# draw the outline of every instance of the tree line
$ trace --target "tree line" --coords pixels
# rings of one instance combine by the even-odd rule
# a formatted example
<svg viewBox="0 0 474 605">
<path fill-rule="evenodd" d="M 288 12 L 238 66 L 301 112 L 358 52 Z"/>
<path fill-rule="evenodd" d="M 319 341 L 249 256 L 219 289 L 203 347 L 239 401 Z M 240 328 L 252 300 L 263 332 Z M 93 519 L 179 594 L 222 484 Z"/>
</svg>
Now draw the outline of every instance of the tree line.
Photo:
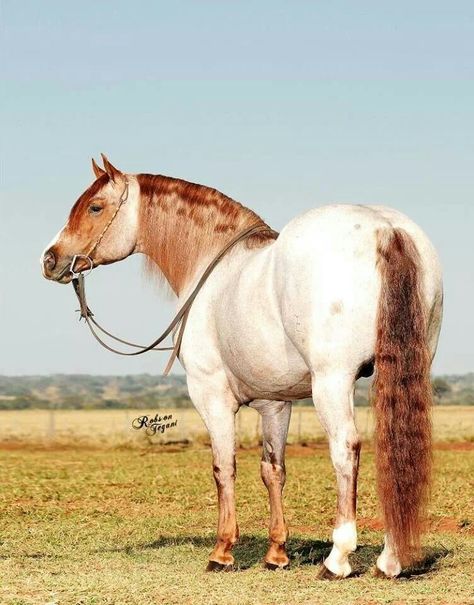
<svg viewBox="0 0 474 605">
<path fill-rule="evenodd" d="M 139 409 L 160 408 L 183 408 L 192 406 L 187 390 L 185 375 L 175 375 L 164 377 L 147 374 L 119 376 L 75 375 L 58 374 L 46 376 L 0 376 L 0 409 L 9 410 L 34 408 L 53 409 L 117 409 L 135 408 Z M 434 400 L 435 404 L 452 405 L 474 405 L 474 373 L 434 377 L 432 381 Z M 365 405 L 369 403 L 370 380 L 362 379 L 356 384 L 355 405 Z M 311 405 L 311 400 L 304 400 L 296 405 Z"/>
</svg>

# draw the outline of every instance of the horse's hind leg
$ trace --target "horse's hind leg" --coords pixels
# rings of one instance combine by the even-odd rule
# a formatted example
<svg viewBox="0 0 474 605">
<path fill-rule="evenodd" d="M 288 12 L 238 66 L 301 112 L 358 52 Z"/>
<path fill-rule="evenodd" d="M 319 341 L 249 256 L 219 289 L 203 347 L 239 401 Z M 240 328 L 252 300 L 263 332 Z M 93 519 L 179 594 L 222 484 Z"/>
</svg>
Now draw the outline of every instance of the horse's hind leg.
<svg viewBox="0 0 474 605">
<path fill-rule="evenodd" d="M 328 435 L 331 459 L 336 473 L 337 485 L 337 510 L 335 526 L 333 533 L 333 547 L 321 570 L 320 577 L 332 578 L 349 576 L 351 570 L 348 555 L 356 549 L 357 542 L 356 523 L 356 511 L 357 479 L 359 462 L 360 444 L 354 420 L 353 399 L 354 381 L 343 374 L 335 373 L 334 374 L 314 375 L 313 380 L 313 401 L 320 420 Z"/>
<path fill-rule="evenodd" d="M 286 551 L 286 543 L 288 536 L 288 531 L 283 512 L 282 493 L 286 477 L 284 460 L 286 441 L 291 413 L 291 402 L 255 400 L 250 405 L 262 415 L 263 448 L 261 466 L 261 477 L 269 493 L 270 509 L 271 516 L 269 530 L 270 545 L 264 559 L 265 567 L 269 569 L 286 568 L 290 562 Z"/>
</svg>

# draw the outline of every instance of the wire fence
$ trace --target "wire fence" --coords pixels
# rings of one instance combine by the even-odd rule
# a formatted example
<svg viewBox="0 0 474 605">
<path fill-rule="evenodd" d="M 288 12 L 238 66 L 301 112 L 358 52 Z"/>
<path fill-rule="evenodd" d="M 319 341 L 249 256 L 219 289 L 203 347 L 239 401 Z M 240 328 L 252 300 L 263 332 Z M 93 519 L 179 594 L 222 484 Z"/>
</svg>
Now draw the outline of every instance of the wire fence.
<svg viewBox="0 0 474 605">
<path fill-rule="evenodd" d="M 207 431 L 195 408 L 177 409 L 144 411 L 131 409 L 123 410 L 25 410 L 0 411 L 0 443 L 53 443 L 76 446 L 136 446 L 205 444 L 209 442 Z M 474 441 L 474 407 L 465 406 L 436 406 L 433 411 L 434 439 L 440 441 Z M 324 441 L 325 435 L 313 407 L 294 406 L 289 429 L 288 444 L 300 444 Z M 252 446 L 261 442 L 261 417 L 256 411 L 243 406 L 236 416 L 236 441 L 238 446 Z M 374 428 L 374 418 L 372 408 L 358 406 L 355 410 L 356 422 L 361 439 L 365 441 L 372 439 Z"/>
</svg>

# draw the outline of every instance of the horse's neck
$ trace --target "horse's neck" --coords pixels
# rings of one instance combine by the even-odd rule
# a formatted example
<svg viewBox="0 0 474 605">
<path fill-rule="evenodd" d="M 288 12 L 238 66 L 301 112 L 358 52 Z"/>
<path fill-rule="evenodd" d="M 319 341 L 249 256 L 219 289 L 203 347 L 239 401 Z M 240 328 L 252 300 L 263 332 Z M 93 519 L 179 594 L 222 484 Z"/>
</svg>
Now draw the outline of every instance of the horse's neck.
<svg viewBox="0 0 474 605">
<path fill-rule="evenodd" d="M 214 288 L 222 288 L 225 284 L 234 283 L 237 277 L 257 250 L 250 250 L 246 248 L 244 243 L 239 243 L 223 257 L 208 276 L 205 283 L 206 288 L 208 283 L 212 283 Z M 216 256 L 219 251 L 216 254 L 210 255 L 199 260 L 196 264 L 193 272 L 179 293 L 178 298 L 178 308 L 184 302 L 193 291 L 204 273 Z"/>
<path fill-rule="evenodd" d="M 236 234 L 252 225 L 260 224 L 266 226 L 264 222 L 252 211 L 217 191 L 206 187 L 167 177 L 146 175 L 138 175 L 137 179 L 140 187 L 140 219 L 139 228 L 140 248 L 151 261 L 150 266 L 157 266 L 176 294 L 180 295 L 202 272 L 208 264 Z M 243 245 L 255 247 L 265 245 L 274 239 L 276 234 L 269 228 L 267 232 L 253 236 Z"/>
</svg>

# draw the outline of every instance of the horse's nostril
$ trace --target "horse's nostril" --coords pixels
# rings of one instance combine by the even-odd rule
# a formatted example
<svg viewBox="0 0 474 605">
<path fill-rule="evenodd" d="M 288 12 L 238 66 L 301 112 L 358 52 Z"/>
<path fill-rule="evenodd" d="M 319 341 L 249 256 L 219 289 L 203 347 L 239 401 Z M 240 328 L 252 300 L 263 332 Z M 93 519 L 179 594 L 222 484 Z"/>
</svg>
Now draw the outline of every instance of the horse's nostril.
<svg viewBox="0 0 474 605">
<path fill-rule="evenodd" d="M 53 270 L 56 264 L 56 259 L 54 253 L 50 250 L 44 254 L 43 259 L 43 264 L 46 269 L 50 271 Z"/>
</svg>

